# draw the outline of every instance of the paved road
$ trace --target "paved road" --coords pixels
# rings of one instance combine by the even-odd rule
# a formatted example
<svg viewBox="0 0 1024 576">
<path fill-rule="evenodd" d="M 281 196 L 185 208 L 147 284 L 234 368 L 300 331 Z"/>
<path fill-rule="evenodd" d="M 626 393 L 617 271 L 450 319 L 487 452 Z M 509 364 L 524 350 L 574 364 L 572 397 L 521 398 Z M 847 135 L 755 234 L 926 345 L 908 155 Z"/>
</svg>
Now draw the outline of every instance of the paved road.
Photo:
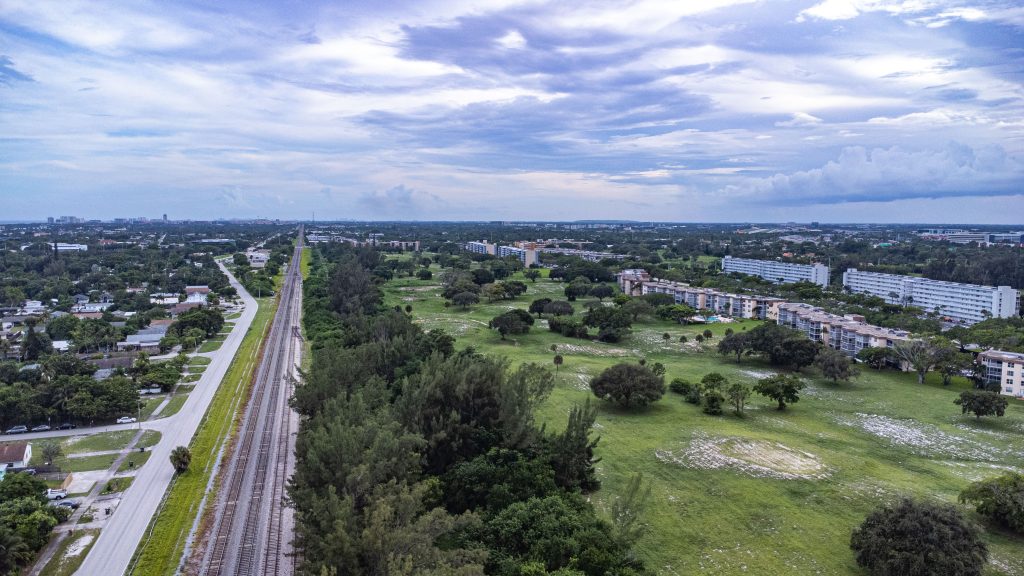
<svg viewBox="0 0 1024 576">
<path fill-rule="evenodd" d="M 152 454 L 148 464 L 140 469 L 131 487 L 123 493 L 121 503 L 107 523 L 76 574 L 83 576 L 115 576 L 123 574 L 161 501 L 173 476 L 173 470 L 169 462 L 169 454 L 174 447 L 189 444 L 205 414 L 210 403 L 255 316 L 257 303 L 224 266 L 218 263 L 245 304 L 245 309 L 235 322 L 235 326 L 189 396 L 180 412 L 172 417 L 142 423 L 142 428 L 159 429 L 163 434 L 160 442 L 150 450 Z M 112 426 L 111 429 L 131 429 L 132 425 Z"/>
</svg>

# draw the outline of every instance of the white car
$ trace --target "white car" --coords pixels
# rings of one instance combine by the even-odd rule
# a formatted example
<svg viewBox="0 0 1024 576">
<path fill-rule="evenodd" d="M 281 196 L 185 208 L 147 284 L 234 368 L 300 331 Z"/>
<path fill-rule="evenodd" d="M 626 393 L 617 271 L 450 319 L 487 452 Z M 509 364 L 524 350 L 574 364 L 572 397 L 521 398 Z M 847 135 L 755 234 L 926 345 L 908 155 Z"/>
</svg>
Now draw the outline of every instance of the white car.
<svg viewBox="0 0 1024 576">
<path fill-rule="evenodd" d="M 66 497 L 68 493 L 63 489 L 47 489 L 46 493 L 46 497 L 51 500 L 60 500 Z"/>
<path fill-rule="evenodd" d="M 131 417 L 125 416 L 117 419 L 116 423 L 119 424 L 124 424 L 133 423 L 137 421 L 136 417 Z"/>
</svg>

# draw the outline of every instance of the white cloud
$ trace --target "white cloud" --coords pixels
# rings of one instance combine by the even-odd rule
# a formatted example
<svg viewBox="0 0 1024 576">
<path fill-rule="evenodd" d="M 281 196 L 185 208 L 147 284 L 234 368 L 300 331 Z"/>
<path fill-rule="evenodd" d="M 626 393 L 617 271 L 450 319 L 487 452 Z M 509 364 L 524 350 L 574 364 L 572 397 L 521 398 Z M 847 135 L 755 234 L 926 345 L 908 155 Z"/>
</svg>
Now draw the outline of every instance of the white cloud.
<svg viewBox="0 0 1024 576">
<path fill-rule="evenodd" d="M 934 1 L 922 0 L 826 0 L 802 11 L 798 16 L 798 21 L 802 21 L 808 17 L 826 20 L 846 20 L 854 18 L 863 13 L 880 11 L 895 15 L 918 13 L 936 5 Z"/>
<path fill-rule="evenodd" d="M 527 41 L 518 30 L 511 30 L 495 42 L 500 46 L 507 49 L 521 49 L 527 46 Z"/>
<path fill-rule="evenodd" d="M 812 115 L 802 112 L 797 112 L 792 114 L 790 120 L 776 122 L 774 126 L 781 127 L 800 127 L 813 126 L 822 123 L 822 119 Z"/>
</svg>

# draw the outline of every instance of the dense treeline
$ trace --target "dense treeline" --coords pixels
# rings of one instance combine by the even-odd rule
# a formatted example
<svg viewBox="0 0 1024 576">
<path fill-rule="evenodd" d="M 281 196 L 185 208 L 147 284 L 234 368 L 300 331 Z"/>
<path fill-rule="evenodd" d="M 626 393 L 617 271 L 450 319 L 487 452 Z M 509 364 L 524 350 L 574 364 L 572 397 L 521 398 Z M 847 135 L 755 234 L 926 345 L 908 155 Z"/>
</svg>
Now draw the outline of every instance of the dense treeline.
<svg viewBox="0 0 1024 576">
<path fill-rule="evenodd" d="M 0 574 L 8 575 L 15 574 L 34 559 L 36 553 L 49 542 L 51 532 L 57 524 L 66 520 L 71 512 L 69 508 L 50 506 L 44 494 L 47 487 L 43 481 L 27 474 L 17 473 L 7 473 L 0 483 Z"/>
<path fill-rule="evenodd" d="M 589 435 L 597 412 L 588 405 L 574 408 L 563 431 L 551 435 L 535 424 L 534 411 L 554 387 L 549 370 L 529 363 L 513 369 L 503 360 L 482 356 L 471 349 L 455 352 L 453 338 L 440 331 L 423 332 L 402 311 L 383 308 L 377 284 L 382 257 L 374 251 L 331 245 L 314 252 L 311 275 L 305 284 L 304 324 L 314 349 L 312 369 L 293 397 L 296 409 L 304 416 L 297 443 L 298 464 L 289 488 L 298 514 L 297 540 L 304 558 L 299 573 L 352 575 L 377 574 L 559 574 L 563 575 L 640 574 L 646 571 L 629 550 L 637 534 L 636 511 L 643 505 L 640 484 L 620 502 L 615 524 L 598 517 L 583 494 L 598 488 L 593 450 L 598 440 Z"/>
</svg>

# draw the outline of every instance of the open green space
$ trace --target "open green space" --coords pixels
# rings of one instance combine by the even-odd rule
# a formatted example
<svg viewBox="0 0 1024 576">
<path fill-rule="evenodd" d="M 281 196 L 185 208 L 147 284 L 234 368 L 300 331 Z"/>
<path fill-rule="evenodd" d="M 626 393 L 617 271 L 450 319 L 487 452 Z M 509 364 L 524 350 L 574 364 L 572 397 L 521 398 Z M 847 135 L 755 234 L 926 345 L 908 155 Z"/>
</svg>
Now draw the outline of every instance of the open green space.
<svg viewBox="0 0 1024 576">
<path fill-rule="evenodd" d="M 212 361 L 212 359 L 207 357 L 195 356 L 190 358 L 187 365 L 190 369 L 194 367 L 203 366 L 209 365 Z"/>
<path fill-rule="evenodd" d="M 163 395 L 159 396 L 146 398 L 140 412 L 141 418 L 143 420 L 148 419 L 156 408 L 163 400 Z"/>
<path fill-rule="evenodd" d="M 152 452 L 148 450 L 144 452 L 136 451 L 129 453 L 116 472 L 125 472 L 135 470 L 142 467 L 150 459 Z"/>
<path fill-rule="evenodd" d="M 962 415 L 953 401 L 968 384 L 960 379 L 944 389 L 937 374 L 930 374 L 925 385 L 918 385 L 913 374 L 865 369 L 853 382 L 834 385 L 809 368 L 800 374 L 807 385 L 799 402 L 780 412 L 766 398 L 751 396 L 746 417 L 710 416 L 671 393 L 645 411 L 624 411 L 600 402 L 595 434 L 601 437 L 596 451 L 602 488 L 590 496 L 598 510 L 607 515 L 632 476 L 640 471 L 653 490 L 644 518 L 649 527 L 636 548 L 653 572 L 661 574 L 862 574 L 849 548 L 851 531 L 877 506 L 907 495 L 953 502 L 967 483 L 1012 469 L 1024 469 L 1024 403 L 1012 401 L 1005 417 L 978 419 Z M 749 385 L 780 370 L 752 357 L 740 362 L 716 354 L 714 346 L 728 328 L 747 331 L 759 323 L 753 321 L 691 326 L 656 320 L 635 323 L 632 335 L 616 345 L 565 337 L 549 332 L 541 318 L 526 335 L 509 336 L 504 342 L 486 323 L 512 306 L 526 308 L 535 297 L 562 298 L 563 284 L 540 279 L 515 301 L 484 302 L 465 311 L 443 305 L 437 282 L 403 278 L 385 285 L 386 305 L 412 305 L 414 320 L 426 329 L 442 328 L 458 338 L 457 347 L 508 357 L 513 365 L 526 361 L 552 366 L 552 344 L 564 358 L 553 393 L 540 411 L 549 430 L 562 430 L 570 407 L 593 397 L 588 382 L 605 368 L 619 362 L 661 362 L 667 369 L 666 382 L 676 377 L 696 381 L 709 372 L 719 372 L 732 382 Z M 985 574 L 1024 574 L 1024 538 L 1000 531 L 965 507 L 961 508 L 983 528 L 992 559 Z M 708 328 L 715 334 L 708 344 L 697 344 L 693 337 Z M 583 314 L 582 302 L 575 302 L 577 314 Z"/>
<path fill-rule="evenodd" d="M 135 478 L 131 476 L 126 477 L 116 477 L 111 479 L 103 488 L 100 494 L 111 494 L 125 491 L 132 483 Z"/>
<path fill-rule="evenodd" d="M 201 379 L 202 374 L 187 374 L 180 379 L 180 383 L 192 383 L 196 382 Z"/>
<path fill-rule="evenodd" d="M 147 448 L 156 445 L 160 440 L 162 436 L 160 432 L 153 430 L 145 430 L 142 436 L 136 444 L 135 448 Z"/>
<path fill-rule="evenodd" d="M 197 351 L 201 353 L 212 352 L 220 349 L 220 348 L 223 343 L 223 339 L 211 339 L 201 344 Z"/>
<path fill-rule="evenodd" d="M 54 464 L 60 467 L 63 472 L 80 472 L 102 470 L 106 470 L 110 468 L 119 454 L 103 454 L 83 457 L 60 457 L 55 460 Z"/>
<path fill-rule="evenodd" d="M 41 571 L 39 576 L 70 576 L 75 573 L 88 553 L 99 534 L 99 529 L 87 529 L 71 532 L 58 546 L 51 559 Z"/>
<path fill-rule="evenodd" d="M 172 416 L 178 413 L 181 409 L 188 397 L 188 394 L 179 390 L 179 392 L 173 395 L 159 415 L 159 418 L 164 418 Z"/>
<path fill-rule="evenodd" d="M 177 571 L 187 535 L 197 515 L 221 445 L 230 436 L 236 424 L 234 416 L 239 408 L 241 399 L 245 398 L 257 363 L 260 346 L 264 339 L 277 304 L 274 298 L 264 298 L 259 300 L 257 313 L 212 401 L 202 422 L 189 447 L 192 455 L 190 468 L 186 473 L 176 475 L 165 498 L 153 519 L 127 571 L 131 574 L 151 576 L 173 574 Z M 214 494 L 210 494 L 207 505 L 213 502 Z"/>
</svg>

